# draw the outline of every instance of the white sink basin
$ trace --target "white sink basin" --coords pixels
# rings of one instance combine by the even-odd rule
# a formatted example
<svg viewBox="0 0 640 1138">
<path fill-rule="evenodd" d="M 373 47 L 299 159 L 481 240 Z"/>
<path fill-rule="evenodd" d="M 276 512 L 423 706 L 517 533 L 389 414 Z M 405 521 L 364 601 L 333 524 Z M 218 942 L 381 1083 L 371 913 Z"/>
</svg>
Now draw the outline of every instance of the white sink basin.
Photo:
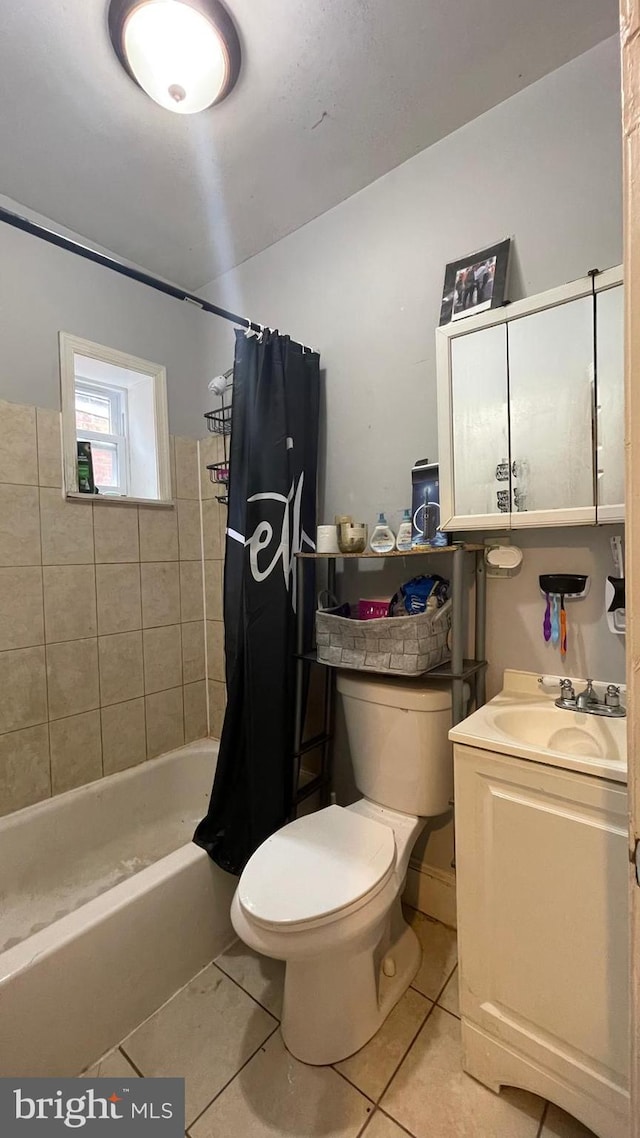
<svg viewBox="0 0 640 1138">
<path fill-rule="evenodd" d="M 623 733 L 621 740 L 619 726 L 624 720 L 613 720 L 559 709 L 552 703 L 541 707 L 523 705 L 493 712 L 493 718 L 496 728 L 504 734 L 522 742 L 556 752 L 590 758 L 608 758 L 621 761 L 620 744 L 624 742 L 626 755 L 626 740 Z"/>
<path fill-rule="evenodd" d="M 450 731 L 449 737 L 455 742 L 556 766 L 563 767 L 626 783 L 627 772 L 626 718 L 609 718 L 561 709 L 554 706 L 558 692 L 548 693 L 541 691 L 536 674 L 507 671 L 505 675 L 505 690 Z"/>
</svg>

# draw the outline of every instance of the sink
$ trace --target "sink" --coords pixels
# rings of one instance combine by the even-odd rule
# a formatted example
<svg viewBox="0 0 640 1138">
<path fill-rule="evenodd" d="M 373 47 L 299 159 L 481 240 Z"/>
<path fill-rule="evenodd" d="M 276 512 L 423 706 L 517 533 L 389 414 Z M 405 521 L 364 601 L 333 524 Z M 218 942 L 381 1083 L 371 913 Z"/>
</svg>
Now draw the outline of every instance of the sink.
<svg viewBox="0 0 640 1138">
<path fill-rule="evenodd" d="M 556 752 L 588 758 L 610 758 L 620 760 L 620 731 L 615 738 L 615 727 L 612 731 L 612 721 L 556 708 L 552 706 L 536 707 L 521 706 L 494 712 L 493 719 L 497 730 L 522 742 Z"/>
<path fill-rule="evenodd" d="M 488 750 L 626 783 L 627 769 L 626 719 L 595 716 L 556 707 L 557 690 L 550 692 L 543 689 L 536 674 L 506 670 L 504 691 L 452 728 L 448 736 L 453 742 Z"/>
</svg>

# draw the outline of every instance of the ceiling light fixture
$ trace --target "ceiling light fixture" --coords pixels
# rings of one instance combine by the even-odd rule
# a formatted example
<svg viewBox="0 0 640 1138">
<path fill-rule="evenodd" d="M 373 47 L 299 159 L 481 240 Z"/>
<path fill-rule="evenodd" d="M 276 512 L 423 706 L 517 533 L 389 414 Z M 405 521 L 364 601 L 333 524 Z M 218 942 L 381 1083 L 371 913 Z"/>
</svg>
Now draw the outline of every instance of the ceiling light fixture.
<svg viewBox="0 0 640 1138">
<path fill-rule="evenodd" d="M 231 18 L 219 0 L 111 0 L 108 16 L 109 34 L 118 59 L 131 77 L 150 97 L 164 108 L 180 114 L 196 113 L 218 103 L 229 94 L 238 77 L 241 55 L 239 39 Z"/>
</svg>

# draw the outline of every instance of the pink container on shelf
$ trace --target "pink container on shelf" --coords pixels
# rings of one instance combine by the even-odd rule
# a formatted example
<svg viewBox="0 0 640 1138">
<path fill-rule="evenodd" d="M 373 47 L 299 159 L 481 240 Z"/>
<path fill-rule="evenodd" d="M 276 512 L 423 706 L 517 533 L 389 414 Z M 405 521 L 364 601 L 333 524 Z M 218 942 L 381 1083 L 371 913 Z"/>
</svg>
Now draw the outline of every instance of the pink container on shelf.
<svg viewBox="0 0 640 1138">
<path fill-rule="evenodd" d="M 389 610 L 389 600 L 371 599 L 360 599 L 358 605 L 358 619 L 363 620 L 377 619 L 387 617 Z"/>
</svg>

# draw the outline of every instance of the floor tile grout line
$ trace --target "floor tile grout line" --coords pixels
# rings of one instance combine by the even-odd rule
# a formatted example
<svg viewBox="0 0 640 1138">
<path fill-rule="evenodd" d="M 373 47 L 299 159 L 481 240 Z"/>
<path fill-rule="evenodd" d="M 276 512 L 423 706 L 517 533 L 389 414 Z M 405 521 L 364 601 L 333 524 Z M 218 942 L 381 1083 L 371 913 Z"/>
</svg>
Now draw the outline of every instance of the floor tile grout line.
<svg viewBox="0 0 640 1138">
<path fill-rule="evenodd" d="M 397 1126 L 406 1134 L 411 1138 L 415 1138 L 415 1135 L 405 1126 L 401 1123 L 386 1110 L 382 1107 L 378 1106 L 377 1110 L 385 1117 L 392 1121 Z"/>
<path fill-rule="evenodd" d="M 331 1065 L 327 1069 L 331 1070 L 346 1082 L 351 1088 L 355 1090 L 370 1103 L 375 1110 L 376 1104 L 376 1100 L 370 1095 L 359 1087 L 343 1072 L 339 1070 L 337 1066 Z"/>
<path fill-rule="evenodd" d="M 375 1104 L 364 1121 L 362 1127 L 356 1132 L 355 1138 L 363 1138 L 363 1137 L 376 1113 L 376 1109 Z"/>
<path fill-rule="evenodd" d="M 189 1122 L 188 1127 L 193 1127 L 203 1116 L 214 1103 L 234 1081 L 255 1057 L 265 1046 L 277 1032 L 280 1028 L 280 1024 L 276 1023 L 274 1028 L 248 1057 L 234 1074 L 219 1090 L 196 1117 Z"/>
<path fill-rule="evenodd" d="M 423 1018 L 408 1045 L 402 1057 L 395 1067 L 391 1075 L 384 1086 L 376 1101 L 376 1105 L 380 1105 L 379 1104 L 389 1088 L 400 1068 L 409 1054 L 413 1046 L 436 1005 L 434 1001 L 429 1001 L 431 1006 L 428 1007 Z"/>
<path fill-rule="evenodd" d="M 132 1059 L 125 1051 L 122 1043 L 118 1045 L 117 1049 L 120 1053 L 125 1059 L 133 1068 L 138 1076 L 142 1078 L 146 1078 L 145 1077 L 142 1071 Z"/>
<path fill-rule="evenodd" d="M 275 1015 L 275 1013 L 268 1008 L 237 980 L 233 976 L 226 972 L 223 966 L 219 964 L 216 958 L 212 962 L 216 967 L 244 993 L 250 997 L 253 1001 L 273 1018 L 280 1026 L 281 1018 Z"/>
<path fill-rule="evenodd" d="M 382 1100 L 387 1093 L 402 1067 L 408 1058 L 417 1041 L 437 1006 L 435 1001 L 431 1001 L 431 1006 L 428 1010 L 418 1030 L 415 1034 L 405 1053 L 401 1062 L 396 1068 L 392 1076 L 389 1080 L 378 1100 L 377 1105 L 380 1106 Z"/>
<path fill-rule="evenodd" d="M 546 1100 L 543 1110 L 541 1118 L 538 1129 L 536 1133 L 536 1138 L 541 1138 L 543 1131 L 549 1107 L 549 1102 Z"/>
</svg>

